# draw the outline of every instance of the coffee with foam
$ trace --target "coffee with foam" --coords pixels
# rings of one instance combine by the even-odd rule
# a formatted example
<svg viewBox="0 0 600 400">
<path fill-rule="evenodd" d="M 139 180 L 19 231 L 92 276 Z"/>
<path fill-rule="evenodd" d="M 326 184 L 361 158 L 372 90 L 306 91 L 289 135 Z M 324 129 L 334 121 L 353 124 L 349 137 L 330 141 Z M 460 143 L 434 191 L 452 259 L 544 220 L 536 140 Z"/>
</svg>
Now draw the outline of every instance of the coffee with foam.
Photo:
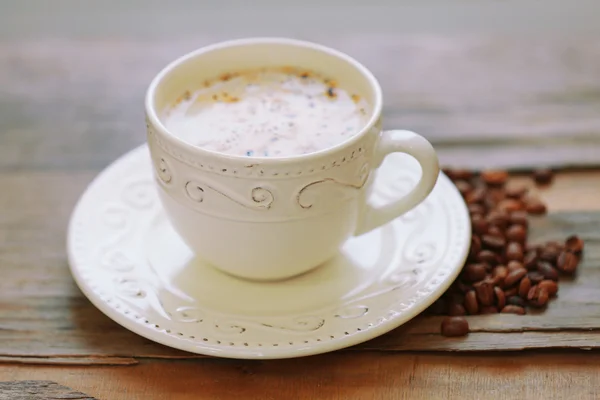
<svg viewBox="0 0 600 400">
<path fill-rule="evenodd" d="M 163 121 L 167 129 L 174 135 L 189 143 L 211 151 L 238 156 L 283 157 L 312 153 L 338 145 L 361 131 L 368 119 L 368 104 L 358 96 L 345 90 L 332 81 L 310 71 L 287 67 L 276 67 L 230 73 L 205 82 L 202 88 L 184 93 L 164 114 Z"/>
</svg>

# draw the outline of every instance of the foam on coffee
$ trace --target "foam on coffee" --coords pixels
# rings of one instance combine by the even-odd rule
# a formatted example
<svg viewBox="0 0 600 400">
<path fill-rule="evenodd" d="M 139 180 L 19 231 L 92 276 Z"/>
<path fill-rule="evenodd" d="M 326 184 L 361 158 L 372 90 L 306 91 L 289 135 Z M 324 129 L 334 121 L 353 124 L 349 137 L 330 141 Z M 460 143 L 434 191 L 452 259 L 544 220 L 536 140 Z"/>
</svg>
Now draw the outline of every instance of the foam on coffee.
<svg viewBox="0 0 600 400">
<path fill-rule="evenodd" d="M 337 85 L 335 81 L 323 77 L 311 71 L 287 67 L 279 67 L 230 73 L 205 82 L 201 89 L 186 92 L 165 112 L 163 120 L 166 127 L 172 134 L 194 145 L 210 150 L 233 155 L 267 157 L 280 157 L 311 153 L 337 145 L 359 132 L 368 121 L 367 103 L 358 96 L 350 93 Z"/>
</svg>

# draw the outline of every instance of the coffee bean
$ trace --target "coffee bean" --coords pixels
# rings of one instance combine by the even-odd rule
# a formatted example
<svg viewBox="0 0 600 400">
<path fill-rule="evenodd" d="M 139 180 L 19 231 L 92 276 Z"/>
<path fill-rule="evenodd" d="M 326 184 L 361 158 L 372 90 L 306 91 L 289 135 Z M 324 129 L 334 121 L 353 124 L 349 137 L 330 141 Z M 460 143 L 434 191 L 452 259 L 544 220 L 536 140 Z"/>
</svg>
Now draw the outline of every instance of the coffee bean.
<svg viewBox="0 0 600 400">
<path fill-rule="evenodd" d="M 486 211 L 482 214 L 480 214 L 484 217 L 486 217 L 489 212 L 495 208 L 495 203 L 491 202 L 488 196 L 486 195 L 483 200 L 479 203 L 475 203 L 478 204 L 480 204 Z"/>
<path fill-rule="evenodd" d="M 476 264 L 468 264 L 464 269 L 464 273 L 465 277 L 468 281 L 473 282 L 480 281 L 486 277 L 486 268 L 485 264 L 478 263 Z"/>
<path fill-rule="evenodd" d="M 464 300 L 464 294 L 457 290 L 452 290 L 451 294 L 447 292 L 448 296 L 448 300 L 450 303 L 463 304 Z M 455 289 L 453 288 L 452 288 L 450 289 Z"/>
<path fill-rule="evenodd" d="M 547 209 L 546 210 L 546 205 L 540 200 L 534 197 L 528 197 L 525 201 L 525 207 L 528 213 L 534 215 L 541 215 L 546 213 Z"/>
<path fill-rule="evenodd" d="M 494 286 L 489 282 L 483 281 L 475 284 L 474 283 L 474 287 L 479 305 L 484 306 L 489 306 L 493 305 L 494 301 Z"/>
<path fill-rule="evenodd" d="M 573 253 L 578 254 L 582 253 L 582 252 L 584 248 L 584 243 L 582 239 L 575 235 L 572 235 L 567 238 L 565 242 L 565 246 L 567 250 L 571 251 Z"/>
<path fill-rule="evenodd" d="M 483 216 L 486 212 L 486 210 L 484 206 L 480 204 L 476 203 L 473 203 L 468 205 L 468 209 L 471 216 L 472 217 L 475 215 Z"/>
<path fill-rule="evenodd" d="M 557 281 L 559 277 L 558 271 L 549 263 L 544 261 L 539 261 L 537 267 L 538 272 L 540 272 L 545 278 L 550 280 Z"/>
<path fill-rule="evenodd" d="M 510 272 L 504 281 L 505 287 L 510 287 L 517 284 L 526 274 L 527 270 L 523 268 L 519 269 L 516 269 Z"/>
<path fill-rule="evenodd" d="M 523 197 L 528 191 L 528 189 L 525 185 L 517 184 L 507 184 L 505 190 L 506 196 L 513 199 L 519 199 Z"/>
<path fill-rule="evenodd" d="M 463 305 L 455 303 L 451 303 L 448 307 L 448 311 L 447 314 L 451 316 L 462 316 L 466 315 L 466 311 Z"/>
<path fill-rule="evenodd" d="M 531 301 L 532 300 L 536 299 L 538 296 L 540 288 L 536 285 L 531 287 L 527 295 L 526 299 Z"/>
<path fill-rule="evenodd" d="M 454 183 L 457 188 L 463 197 L 465 197 L 473 188 L 471 184 L 467 181 L 463 180 L 458 180 L 454 182 Z"/>
<path fill-rule="evenodd" d="M 522 315 L 526 314 L 524 307 L 522 307 L 514 305 L 506 305 L 501 311 L 501 313 L 506 313 Z"/>
<path fill-rule="evenodd" d="M 539 308 L 543 307 L 547 305 L 549 299 L 549 295 L 547 291 L 546 290 L 542 288 L 538 288 L 535 298 L 534 298 L 529 301 L 529 305 Z"/>
<path fill-rule="evenodd" d="M 559 256 L 557 262 L 557 268 L 562 272 L 566 274 L 572 274 L 576 271 L 579 261 L 578 257 L 573 253 L 569 251 L 563 251 Z"/>
<path fill-rule="evenodd" d="M 504 188 L 500 187 L 501 188 L 495 187 L 488 187 L 487 192 L 487 196 L 493 200 L 494 202 L 498 203 L 505 199 L 506 199 L 506 194 Z"/>
<path fill-rule="evenodd" d="M 498 309 L 502 309 L 505 306 L 506 302 L 506 297 L 503 291 L 497 285 L 494 289 L 495 304 L 497 305 Z"/>
<path fill-rule="evenodd" d="M 444 318 L 441 324 L 441 335 L 449 337 L 458 337 L 467 335 L 469 331 L 469 325 L 467 320 L 462 317 L 455 316 L 451 317 Z"/>
<path fill-rule="evenodd" d="M 504 238 L 496 236 L 488 235 L 484 235 L 481 237 L 482 245 L 485 247 L 496 250 L 501 249 L 506 245 L 506 242 Z"/>
<path fill-rule="evenodd" d="M 445 300 L 440 298 L 435 302 L 428 308 L 428 312 L 432 315 L 442 315 L 446 313 L 447 309 L 447 305 L 445 301 Z"/>
<path fill-rule="evenodd" d="M 557 258 L 561 251 L 561 249 L 557 246 L 556 246 L 551 243 L 544 245 L 541 250 L 539 254 L 539 259 L 551 263 L 556 263 Z"/>
<path fill-rule="evenodd" d="M 490 195 L 486 196 L 483 202 L 483 205 L 489 210 L 493 210 L 495 209 L 497 205 L 497 201 L 492 198 Z"/>
<path fill-rule="evenodd" d="M 515 295 L 506 298 L 506 304 L 509 305 L 514 305 L 522 307 L 526 307 L 526 303 L 525 299 L 517 295 Z"/>
<path fill-rule="evenodd" d="M 487 233 L 488 232 L 489 224 L 487 220 L 484 217 L 480 215 L 476 215 L 471 218 L 471 222 L 472 230 L 475 233 L 479 235 L 483 235 Z"/>
<path fill-rule="evenodd" d="M 480 314 L 493 314 L 498 313 L 498 308 L 494 306 L 485 306 L 480 309 Z"/>
<path fill-rule="evenodd" d="M 534 250 L 528 250 L 524 257 L 523 263 L 526 269 L 531 270 L 533 270 L 537 268 L 537 263 L 538 259 L 537 252 Z"/>
<path fill-rule="evenodd" d="M 524 268 L 523 264 L 521 262 L 514 260 L 513 260 L 509 262 L 508 261 L 507 268 L 509 272 L 509 273 L 515 270 L 519 270 Z"/>
<path fill-rule="evenodd" d="M 503 239 L 501 240 L 505 240 L 504 238 L 505 236 L 503 230 L 499 227 L 494 225 L 490 225 L 487 232 L 487 235 L 493 236 Z"/>
<path fill-rule="evenodd" d="M 524 206 L 522 202 L 514 199 L 508 198 L 507 198 L 498 202 L 497 207 L 497 209 L 506 212 L 512 212 L 516 211 L 521 210 L 525 207 Z"/>
<path fill-rule="evenodd" d="M 550 280 L 544 280 L 538 283 L 538 287 L 547 291 L 550 297 L 552 297 L 556 295 L 558 291 L 558 286 L 557 282 Z"/>
<path fill-rule="evenodd" d="M 492 276 L 496 278 L 498 282 L 499 283 L 503 283 L 504 280 L 508 274 L 508 268 L 502 265 L 497 265 L 499 266 L 494 267 L 492 271 Z"/>
<path fill-rule="evenodd" d="M 464 200 L 469 204 L 477 203 L 481 203 L 485 200 L 486 192 L 484 188 L 476 188 L 469 192 Z"/>
<path fill-rule="evenodd" d="M 491 265 L 497 265 L 499 261 L 497 255 L 493 252 L 489 250 L 483 250 L 478 253 L 477 257 L 477 261 L 484 263 L 487 263 Z"/>
<path fill-rule="evenodd" d="M 500 227 L 502 229 L 506 229 L 510 221 L 510 215 L 505 212 L 497 210 L 491 210 L 486 217 L 486 218 L 490 224 Z"/>
<path fill-rule="evenodd" d="M 554 175 L 552 170 L 550 169 L 538 169 L 534 171 L 533 172 L 533 178 L 536 183 L 542 185 L 550 184 L 553 179 Z"/>
<path fill-rule="evenodd" d="M 537 271 L 531 271 L 527 273 L 527 276 L 533 284 L 537 284 L 541 282 L 545 279 L 544 275 Z"/>
<path fill-rule="evenodd" d="M 493 275 L 493 270 L 491 275 L 489 273 L 485 280 L 490 283 L 491 283 L 493 287 L 500 286 L 504 285 L 503 284 L 503 279 L 500 277 Z"/>
<path fill-rule="evenodd" d="M 470 256 L 472 258 L 476 258 L 477 254 L 481 251 L 481 242 L 478 236 L 473 235 L 471 239 Z"/>
<path fill-rule="evenodd" d="M 473 290 L 471 290 L 465 294 L 465 299 L 464 306 L 466 310 L 469 314 L 474 315 L 478 313 L 479 309 L 479 305 L 477 299 L 476 292 Z"/>
<path fill-rule="evenodd" d="M 527 232 L 524 226 L 515 224 L 509 226 L 506 231 L 506 239 L 512 242 L 517 242 L 522 244 L 525 243 L 527 236 Z"/>
<path fill-rule="evenodd" d="M 520 281 L 519 287 L 519 291 L 518 292 L 520 297 L 525 298 L 531 288 L 532 284 L 530 279 L 526 276 Z"/>
<path fill-rule="evenodd" d="M 523 261 L 524 257 L 524 255 L 523 248 L 521 244 L 517 242 L 509 242 L 507 246 L 506 247 L 506 259 L 508 260 Z"/>
<path fill-rule="evenodd" d="M 465 294 L 472 290 L 474 290 L 473 289 L 472 285 L 467 284 L 460 281 L 457 284 L 457 288 L 461 293 Z"/>
<path fill-rule="evenodd" d="M 491 186 L 497 186 L 504 185 L 508 178 L 508 174 L 506 171 L 498 170 L 486 170 L 481 173 L 481 177 L 483 181 L 487 184 Z"/>
<path fill-rule="evenodd" d="M 510 223 L 516 225 L 520 225 L 526 228 L 528 225 L 527 212 L 525 211 L 517 211 L 510 213 L 509 220 Z"/>
</svg>

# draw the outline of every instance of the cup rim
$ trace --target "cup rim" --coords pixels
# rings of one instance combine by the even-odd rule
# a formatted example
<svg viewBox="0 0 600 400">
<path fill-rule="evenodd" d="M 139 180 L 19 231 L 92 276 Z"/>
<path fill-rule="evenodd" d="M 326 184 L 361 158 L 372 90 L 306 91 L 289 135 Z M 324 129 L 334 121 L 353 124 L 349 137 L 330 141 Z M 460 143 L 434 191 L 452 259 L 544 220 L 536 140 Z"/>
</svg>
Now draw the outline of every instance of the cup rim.
<svg viewBox="0 0 600 400">
<path fill-rule="evenodd" d="M 146 92 L 145 101 L 145 107 L 146 115 L 152 126 L 162 138 L 171 144 L 198 156 L 224 158 L 230 161 L 247 163 L 252 162 L 264 164 L 279 164 L 288 162 L 307 161 L 327 156 L 353 145 L 362 139 L 373 127 L 377 123 L 382 110 L 382 90 L 378 81 L 369 69 L 354 58 L 338 50 L 316 43 L 308 41 L 281 37 L 252 37 L 222 41 L 198 48 L 170 62 L 153 78 Z M 202 148 L 187 142 L 170 132 L 161 121 L 154 106 L 154 99 L 158 88 L 162 83 L 165 77 L 180 65 L 211 51 L 228 47 L 254 44 L 279 44 L 309 48 L 329 54 L 350 64 L 359 71 L 369 83 L 374 93 L 374 102 L 369 120 L 363 126 L 360 131 L 346 140 L 333 146 L 310 153 L 279 157 L 255 156 L 245 156 L 223 153 Z"/>
</svg>

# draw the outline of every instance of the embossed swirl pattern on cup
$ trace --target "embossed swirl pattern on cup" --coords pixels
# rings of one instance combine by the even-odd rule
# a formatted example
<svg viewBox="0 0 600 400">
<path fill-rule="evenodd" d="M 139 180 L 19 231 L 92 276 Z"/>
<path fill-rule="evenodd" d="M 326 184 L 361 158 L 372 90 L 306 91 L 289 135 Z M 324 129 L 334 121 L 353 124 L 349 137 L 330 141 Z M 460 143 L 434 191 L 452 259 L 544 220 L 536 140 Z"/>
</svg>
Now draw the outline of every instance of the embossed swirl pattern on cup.
<svg viewBox="0 0 600 400">
<path fill-rule="evenodd" d="M 182 185 L 187 200 L 204 211 L 210 211 L 208 207 L 201 208 L 207 196 L 215 196 L 223 200 L 227 200 L 249 210 L 264 211 L 270 210 L 276 200 L 275 189 L 271 188 L 268 182 L 260 186 L 253 187 L 245 193 L 239 193 L 234 189 L 217 189 L 215 185 L 209 182 L 207 178 L 198 177 L 177 179 L 173 171 L 165 157 L 161 157 L 155 164 L 156 176 L 161 185 L 171 196 L 178 197 L 181 188 L 172 186 Z M 339 179 L 328 177 L 307 179 L 307 183 L 300 184 L 293 194 L 280 193 L 280 198 L 293 198 L 298 209 L 307 210 L 312 209 L 317 202 L 320 196 L 327 196 L 332 191 L 343 192 L 336 197 L 341 199 L 348 198 L 356 191 L 364 187 L 369 177 L 369 164 L 357 158 L 356 162 L 363 162 L 355 175 L 354 181 L 347 182 Z"/>
<path fill-rule="evenodd" d="M 250 212 L 263 212 L 277 209 L 281 215 L 289 215 L 294 208 L 315 213 L 327 211 L 318 198 L 345 200 L 353 197 L 364 187 L 368 180 L 370 171 L 367 161 L 368 149 L 363 145 L 356 145 L 344 154 L 324 163 L 295 168 L 290 167 L 250 164 L 240 169 L 200 161 L 194 157 L 188 156 L 173 148 L 156 134 L 151 126 L 147 122 L 148 138 L 154 162 L 155 175 L 159 184 L 172 197 L 186 205 L 209 214 L 222 215 L 229 211 L 238 212 L 240 207 Z M 282 192 L 276 189 L 279 179 L 294 179 L 299 182 L 291 192 Z M 233 177 L 242 184 L 225 187 L 212 181 L 213 175 L 222 180 L 219 176 Z M 222 200 L 229 202 L 230 206 L 223 205 Z M 288 204 L 281 204 L 283 198 Z M 286 199 L 293 199 L 293 204 Z"/>
</svg>

